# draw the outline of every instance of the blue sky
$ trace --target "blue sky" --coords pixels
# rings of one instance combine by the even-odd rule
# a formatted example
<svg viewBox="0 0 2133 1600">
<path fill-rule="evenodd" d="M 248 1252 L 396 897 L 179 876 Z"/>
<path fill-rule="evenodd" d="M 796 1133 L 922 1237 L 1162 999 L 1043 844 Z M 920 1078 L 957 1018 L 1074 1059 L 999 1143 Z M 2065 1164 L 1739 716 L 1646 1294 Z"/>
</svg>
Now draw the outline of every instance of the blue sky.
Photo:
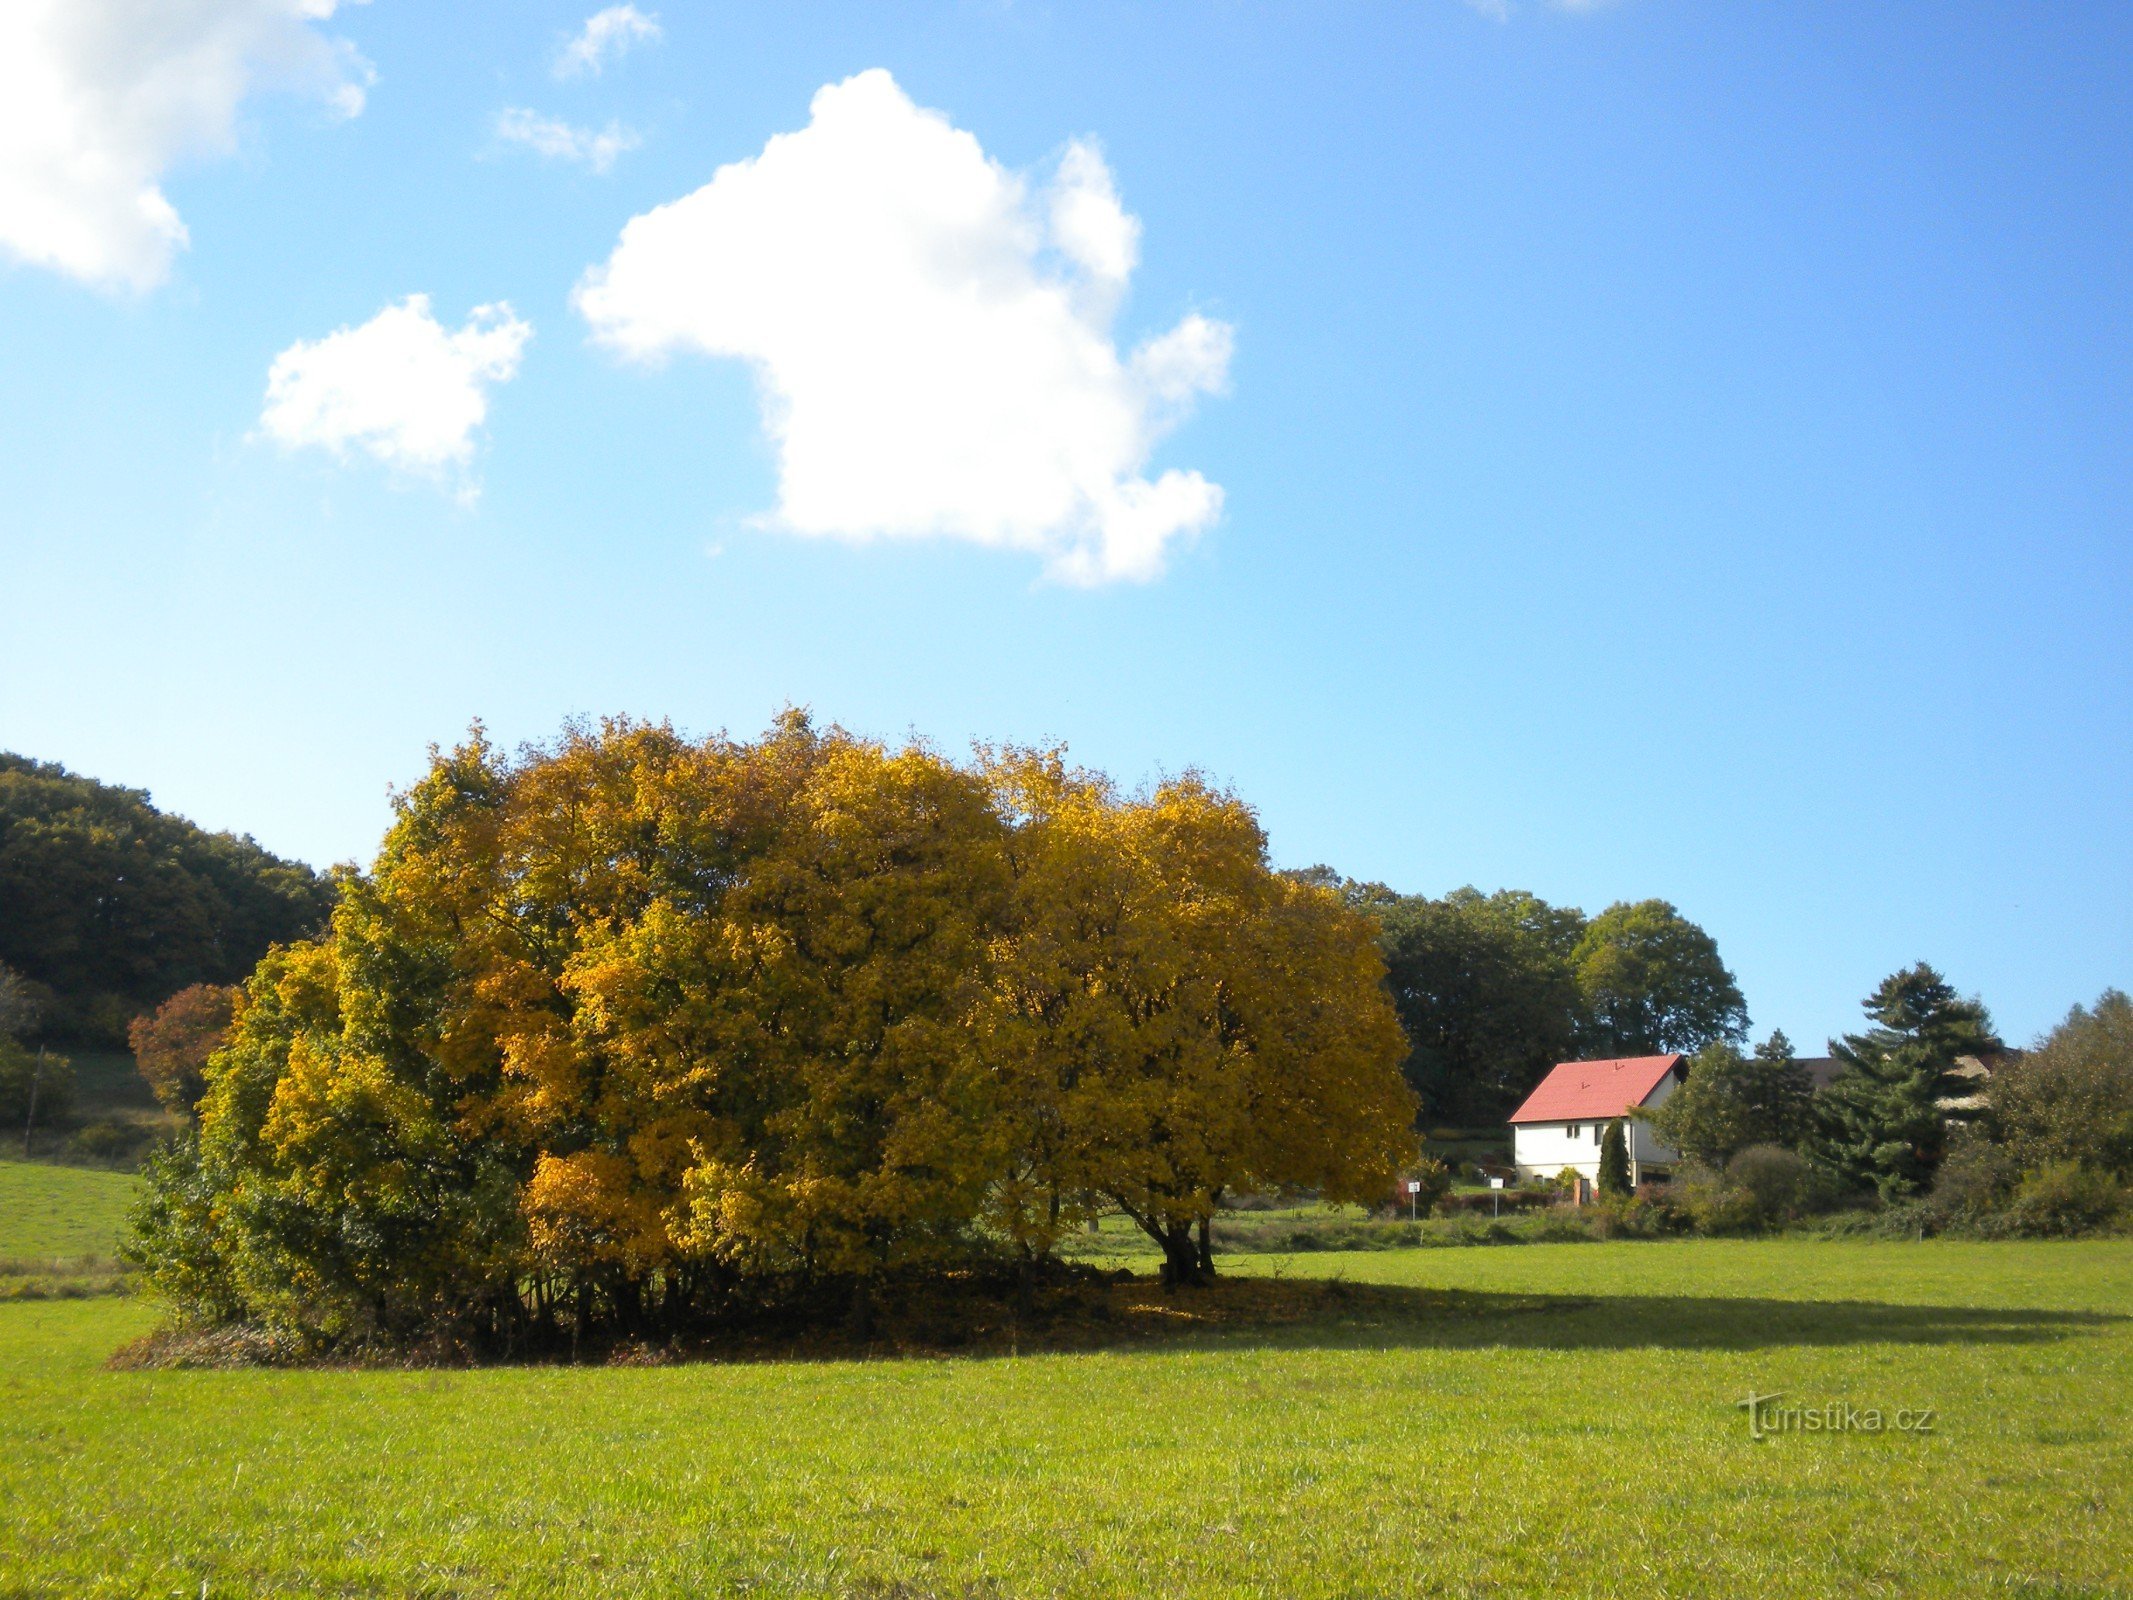
<svg viewBox="0 0 2133 1600">
<path fill-rule="evenodd" d="M 1321 862 L 1409 890 L 1517 886 L 1589 909 L 1663 895 L 1716 934 L 1757 1022 L 1819 1045 L 1885 971 L 1928 958 L 2022 1038 L 2133 971 L 2133 185 L 2133 17 L 2109 7 L 1610 4 L 1099 5 L 643 5 L 656 22 L 572 77 L 556 67 L 596 5 L 344 6 L 322 23 L 288 19 L 289 0 L 186 0 L 248 46 L 251 93 L 124 147 L 183 222 L 184 247 L 64 191 L 24 117 L 0 121 L 0 745 L 151 790 L 160 804 L 317 862 L 370 855 L 398 784 L 477 716 L 510 742 L 608 711 L 752 733 L 788 701 L 883 738 L 1054 740 L 1129 781 L 1197 765 L 1257 805 L 1282 864 Z M 869 357 L 871 246 L 800 316 L 706 265 L 747 212 L 736 183 L 701 202 L 674 276 L 648 268 L 620 311 L 573 296 L 595 268 L 623 284 L 622 228 L 797 132 L 819 190 L 852 154 L 809 122 L 817 92 L 868 71 L 966 134 L 1031 229 L 1071 189 L 1112 229 L 1083 260 L 1063 232 L 1002 266 L 1034 307 L 1074 305 L 1106 375 L 999 396 L 982 347 L 925 359 L 928 322 Z M 973 488 L 909 468 L 938 536 L 861 538 L 875 472 L 801 474 L 759 411 L 758 373 L 794 384 L 792 426 L 901 462 L 940 404 L 1036 421 L 1002 450 L 1074 434 L 1061 415 L 1125 418 L 1071 527 L 1023 505 L 973 533 Z M 482 419 L 423 456 L 409 432 L 320 438 L 267 408 L 269 369 L 322 383 L 321 343 L 423 294 L 439 343 L 488 312 Z M 132 56 L 77 38 L 53 74 L 87 139 L 104 138 Z M 1130 550 L 1107 494 L 1216 485 Z M 1172 388 L 1133 354 L 1179 326 L 1215 331 Z M 69 263 L 31 193 L 106 229 Z M 871 416 L 848 396 L 906 371 L 925 405 Z M 869 103 L 886 133 L 942 126 L 880 93 Z"/>
</svg>

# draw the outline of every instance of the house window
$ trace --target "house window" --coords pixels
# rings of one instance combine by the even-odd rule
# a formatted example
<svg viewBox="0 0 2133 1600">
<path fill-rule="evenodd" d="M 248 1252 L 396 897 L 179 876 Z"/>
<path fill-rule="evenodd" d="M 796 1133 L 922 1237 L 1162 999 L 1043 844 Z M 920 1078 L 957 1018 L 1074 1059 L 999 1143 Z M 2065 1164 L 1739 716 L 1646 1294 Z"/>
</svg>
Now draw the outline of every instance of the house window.
<svg viewBox="0 0 2133 1600">
<path fill-rule="evenodd" d="M 1578 1139 L 1581 1134 L 1581 1125 L 1573 1123 L 1568 1126 L 1568 1138 L 1572 1140 Z"/>
</svg>

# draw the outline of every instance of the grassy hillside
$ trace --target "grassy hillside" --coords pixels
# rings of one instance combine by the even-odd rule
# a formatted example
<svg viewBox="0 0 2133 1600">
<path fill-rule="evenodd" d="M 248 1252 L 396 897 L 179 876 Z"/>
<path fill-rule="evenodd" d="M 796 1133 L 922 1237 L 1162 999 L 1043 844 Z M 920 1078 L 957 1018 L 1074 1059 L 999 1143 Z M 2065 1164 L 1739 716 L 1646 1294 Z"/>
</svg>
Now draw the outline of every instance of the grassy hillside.
<svg viewBox="0 0 2133 1600">
<path fill-rule="evenodd" d="M 38 1260 L 62 1257 L 110 1257 L 126 1212 L 139 1185 L 129 1174 L 0 1159 L 0 1260 Z"/>
<path fill-rule="evenodd" d="M 37 1158 L 130 1171 L 137 1167 L 153 1143 L 178 1128 L 181 1120 L 158 1104 L 139 1073 L 133 1055 L 127 1051 L 70 1045 L 64 1052 L 74 1073 L 71 1106 L 61 1121 L 37 1129 L 33 1146 Z M 0 1147 L 5 1154 L 20 1153 L 19 1129 L 14 1143 Z"/>
<path fill-rule="evenodd" d="M 1067 1596 L 1371 1596 L 1396 1594 L 2125 1595 L 2133 1547 L 2133 1243 L 1917 1245 L 1691 1241 L 1251 1258 L 1252 1269 L 1433 1290 L 1406 1311 L 1332 1289 L 1316 1325 L 1248 1336 L 1194 1334 L 1192 1294 L 1176 1301 L 1180 1340 L 1166 1349 L 1018 1359 L 447 1372 L 106 1372 L 103 1358 L 155 1315 L 138 1300 L 0 1305 L 0 1567 L 19 1593 L 162 1594 Z M 1751 1391 L 1858 1408 L 1933 1408 L 1932 1430 L 1788 1434 L 1756 1443 L 1736 1402 Z"/>
</svg>

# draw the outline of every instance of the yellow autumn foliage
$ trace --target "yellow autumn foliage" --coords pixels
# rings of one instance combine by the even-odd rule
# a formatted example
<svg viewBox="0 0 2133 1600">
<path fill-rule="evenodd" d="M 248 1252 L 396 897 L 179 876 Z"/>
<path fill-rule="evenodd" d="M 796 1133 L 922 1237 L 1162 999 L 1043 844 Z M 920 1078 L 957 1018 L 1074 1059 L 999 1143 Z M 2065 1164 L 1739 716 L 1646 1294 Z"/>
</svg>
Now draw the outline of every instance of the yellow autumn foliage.
<svg viewBox="0 0 2133 1600">
<path fill-rule="evenodd" d="M 613 721 L 510 758 L 477 732 L 408 791 L 372 870 L 346 876 L 330 941 L 269 956 L 209 1077 L 196 1164 L 166 1181 L 169 1274 L 200 1302 L 315 1328 L 399 1337 L 446 1324 L 504 1344 L 564 1315 L 616 1325 L 707 1313 L 755 1280 L 856 1279 L 1003 1251 L 1032 1264 L 1099 1209 L 1121 1208 L 1162 1245 L 1171 1277 L 1207 1271 L 1203 1223 L 1224 1194 L 1267 1185 L 1307 1186 L 1335 1199 L 1375 1199 L 1414 1148 L 1403 1054 L 1370 927 L 1334 895 L 1270 871 L 1258 823 L 1240 800 L 1190 777 L 1135 796 L 1047 751 L 988 751 L 961 765 L 918 743 L 894 750 L 788 714 L 760 741 L 685 740 L 668 727 Z"/>
</svg>

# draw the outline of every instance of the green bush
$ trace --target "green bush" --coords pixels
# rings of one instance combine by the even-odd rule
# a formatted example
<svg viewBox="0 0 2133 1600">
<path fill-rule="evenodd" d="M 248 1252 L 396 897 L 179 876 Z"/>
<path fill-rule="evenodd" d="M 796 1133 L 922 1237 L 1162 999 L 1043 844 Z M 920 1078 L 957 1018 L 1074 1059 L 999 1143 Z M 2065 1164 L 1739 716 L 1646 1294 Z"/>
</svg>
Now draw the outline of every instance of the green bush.
<svg viewBox="0 0 2133 1600">
<path fill-rule="evenodd" d="M 1442 1162 L 1424 1155 L 1407 1175 L 1409 1181 L 1419 1182 L 1421 1189 L 1408 1198 L 1411 1215 L 1428 1215 L 1450 1192 L 1453 1181 L 1451 1170 Z"/>
<path fill-rule="evenodd" d="M 1760 1230 L 1768 1220 L 1753 1191 L 1728 1182 L 1724 1174 L 1694 1163 L 1686 1168 L 1672 1187 L 1672 1201 L 1697 1233 L 1716 1235 L 1748 1233 Z"/>
<path fill-rule="evenodd" d="M 107 1120 L 92 1123 L 78 1130 L 73 1137 L 73 1145 L 78 1153 L 96 1160 L 109 1160 L 126 1153 L 136 1142 L 135 1138 L 125 1129 Z"/>
<path fill-rule="evenodd" d="M 2007 1230 L 2028 1237 L 2064 1237 L 2093 1232 L 2113 1222 L 2126 1209 L 2127 1193 L 2110 1174 L 2076 1162 L 2054 1162 L 2023 1179 L 2006 1214 Z"/>
<path fill-rule="evenodd" d="M 36 1127 L 49 1127 L 72 1108 L 73 1072 L 68 1058 L 46 1052 L 40 1065 L 38 1052 L 0 1036 L 0 1129 L 12 1129 L 19 1135 L 29 1115 L 34 1087 Z"/>
<path fill-rule="evenodd" d="M 1669 1197 L 1647 1190 L 1624 1196 L 1605 1196 L 1583 1211 L 1584 1222 L 1592 1237 L 1601 1239 L 1661 1237 L 1684 1232 L 1690 1221 Z"/>
<path fill-rule="evenodd" d="M 1951 1136 L 1948 1152 L 1938 1173 L 1929 1203 L 1936 1216 L 1951 1221 L 1980 1218 L 2000 1213 L 2010 1204 L 2021 1177 L 2014 1154 L 1978 1127 L 1964 1127 Z"/>
<path fill-rule="evenodd" d="M 1822 1223 L 1819 1230 L 1822 1237 L 1834 1239 L 1877 1239 L 1910 1240 L 1943 1232 L 1943 1219 L 1930 1203 L 1921 1200 L 1885 1205 L 1867 1205 L 1837 1213 Z"/>
<path fill-rule="evenodd" d="M 1725 1183 L 1751 1195 L 1764 1225 L 1789 1222 L 1830 1209 L 1838 1198 L 1832 1181 L 1792 1149 L 1771 1145 L 1756 1145 L 1740 1151 L 1726 1164 Z"/>
</svg>

